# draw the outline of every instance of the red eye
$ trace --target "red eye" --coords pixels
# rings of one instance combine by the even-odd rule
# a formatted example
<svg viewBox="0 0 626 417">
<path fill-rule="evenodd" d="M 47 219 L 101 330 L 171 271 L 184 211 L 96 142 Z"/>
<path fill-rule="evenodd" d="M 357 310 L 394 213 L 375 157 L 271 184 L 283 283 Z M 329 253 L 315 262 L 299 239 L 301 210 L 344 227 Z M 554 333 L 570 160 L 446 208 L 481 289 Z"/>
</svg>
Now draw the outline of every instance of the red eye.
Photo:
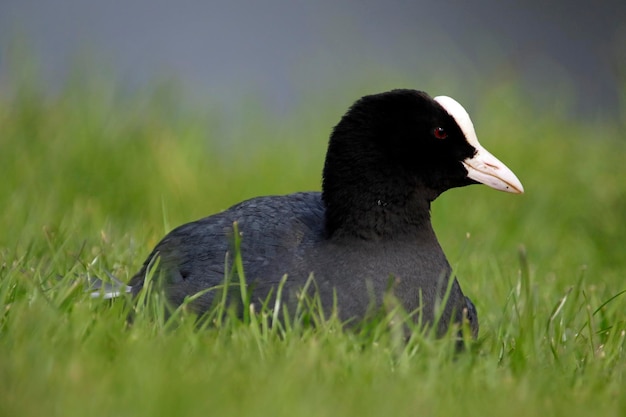
<svg viewBox="0 0 626 417">
<path fill-rule="evenodd" d="M 438 127 L 433 130 L 433 132 L 434 136 L 438 139 L 446 139 L 448 135 L 444 128 L 440 127 Z"/>
</svg>

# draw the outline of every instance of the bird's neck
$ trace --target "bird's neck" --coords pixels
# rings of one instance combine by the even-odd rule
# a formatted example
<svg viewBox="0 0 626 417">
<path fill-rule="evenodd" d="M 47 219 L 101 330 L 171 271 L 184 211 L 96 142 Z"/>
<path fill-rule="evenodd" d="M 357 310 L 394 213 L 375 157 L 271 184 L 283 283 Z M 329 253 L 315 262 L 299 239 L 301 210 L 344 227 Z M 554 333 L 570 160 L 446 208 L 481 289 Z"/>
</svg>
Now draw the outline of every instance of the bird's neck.
<svg viewBox="0 0 626 417">
<path fill-rule="evenodd" d="M 350 236 L 368 240 L 393 239 L 434 236 L 430 220 L 430 203 L 439 195 L 425 184 L 423 179 L 413 167 L 407 169 L 407 164 L 397 163 L 381 153 L 378 149 L 381 145 L 371 137 L 346 133 L 346 127 L 340 124 L 335 130 L 330 140 L 323 173 L 322 197 L 325 205 L 325 233 L 330 237 Z"/>
<path fill-rule="evenodd" d="M 436 239 L 431 223 L 430 212 L 430 204 L 431 200 L 418 190 L 411 190 L 404 195 L 396 194 L 391 194 L 387 191 L 395 188 L 372 189 L 365 186 L 357 186 L 355 190 L 349 191 L 344 189 L 340 195 L 330 195 L 325 191 L 323 196 L 326 207 L 325 218 L 326 235 L 333 238 L 352 237 L 368 240 L 410 240 L 414 239 L 423 240 Z"/>
</svg>

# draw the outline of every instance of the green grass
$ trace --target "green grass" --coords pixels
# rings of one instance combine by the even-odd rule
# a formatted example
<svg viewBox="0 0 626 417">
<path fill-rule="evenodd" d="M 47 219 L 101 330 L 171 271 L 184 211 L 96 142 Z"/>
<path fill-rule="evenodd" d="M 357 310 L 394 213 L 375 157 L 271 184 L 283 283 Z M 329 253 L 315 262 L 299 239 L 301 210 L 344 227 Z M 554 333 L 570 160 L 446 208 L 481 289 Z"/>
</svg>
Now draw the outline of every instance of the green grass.
<svg viewBox="0 0 626 417">
<path fill-rule="evenodd" d="M 160 89 L 121 99 L 114 85 L 68 87 L 55 99 L 46 99 L 27 84 L 0 100 L 0 376 L 0 415 L 7 416 L 171 416 L 212 415 L 221 416 L 518 415 L 617 416 L 626 414 L 626 292 L 626 182 L 624 126 L 614 121 L 567 120 L 560 113 L 540 112 L 530 107 L 513 87 L 490 88 L 470 110 L 481 142 L 519 175 L 527 194 L 518 197 L 477 186 L 447 192 L 433 206 L 435 228 L 465 291 L 476 302 L 481 324 L 480 337 L 462 354 L 454 356 L 452 338 L 437 340 L 417 334 L 406 344 L 395 328 L 380 324 L 363 333 L 342 331 L 332 317 L 312 329 L 294 322 L 292 327 L 267 327 L 265 314 L 253 315 L 245 323 L 228 317 L 216 326 L 199 329 L 184 311 L 168 321 L 153 309 L 123 300 L 112 302 L 89 298 L 76 277 L 108 270 L 127 281 L 160 238 L 174 226 L 221 210 L 245 198 L 318 188 L 328 132 L 345 109 L 328 100 L 312 108 L 297 110 L 286 120 L 265 114 L 260 106 L 244 105 L 235 130 L 214 111 L 183 112 L 174 97 Z M 139 309 L 132 327 L 125 320 L 131 308 Z"/>
</svg>

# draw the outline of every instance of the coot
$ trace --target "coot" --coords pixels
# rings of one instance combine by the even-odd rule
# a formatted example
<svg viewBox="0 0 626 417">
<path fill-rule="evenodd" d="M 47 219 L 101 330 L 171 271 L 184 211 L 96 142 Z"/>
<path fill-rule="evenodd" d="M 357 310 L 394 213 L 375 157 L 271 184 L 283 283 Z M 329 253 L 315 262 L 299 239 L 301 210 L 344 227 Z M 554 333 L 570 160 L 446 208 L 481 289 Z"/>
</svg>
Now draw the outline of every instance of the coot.
<svg viewBox="0 0 626 417">
<path fill-rule="evenodd" d="M 155 264 L 168 299 L 174 305 L 180 305 L 186 297 L 223 283 L 226 259 L 233 253 L 233 223 L 237 222 L 241 238 L 241 253 L 252 302 L 259 303 L 275 292 L 285 273 L 287 278 L 283 291 L 283 302 L 292 308 L 297 301 L 297 295 L 309 278 L 326 311 L 335 307 L 341 320 L 359 320 L 380 307 L 385 294 L 392 293 L 405 309 L 427 323 L 431 323 L 448 285 L 450 290 L 438 328 L 442 333 L 451 322 L 460 322 L 467 313 L 475 335 L 479 326 L 474 305 L 463 294 L 432 228 L 430 217 L 430 203 L 447 189 L 478 183 L 511 193 L 523 193 L 523 187 L 513 172 L 480 145 L 468 114 L 455 99 L 443 96 L 432 98 L 424 92 L 402 89 L 363 97 L 355 102 L 332 131 L 323 171 L 322 192 L 300 192 L 288 195 L 257 197 L 238 204 L 225 211 L 179 227 L 164 237 L 148 257 L 140 271 L 129 282 L 128 291 L 137 295 L 151 266 Z M 218 291 L 208 291 L 191 304 L 196 311 L 203 312 L 210 308 Z"/>
</svg>

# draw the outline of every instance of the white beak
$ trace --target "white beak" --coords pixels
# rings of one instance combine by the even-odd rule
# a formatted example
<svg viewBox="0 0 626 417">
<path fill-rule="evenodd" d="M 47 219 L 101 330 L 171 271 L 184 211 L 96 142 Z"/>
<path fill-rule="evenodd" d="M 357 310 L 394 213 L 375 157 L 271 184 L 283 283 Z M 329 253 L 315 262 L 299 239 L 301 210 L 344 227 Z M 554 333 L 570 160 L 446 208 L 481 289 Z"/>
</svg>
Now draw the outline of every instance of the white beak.
<svg viewBox="0 0 626 417">
<path fill-rule="evenodd" d="M 477 153 L 473 157 L 466 159 L 462 162 L 468 172 L 468 178 L 472 179 L 478 182 L 498 190 L 519 194 L 523 193 L 524 189 L 521 183 L 514 173 L 505 165 L 483 147 L 474 143 L 473 146 L 477 149 Z"/>
</svg>

